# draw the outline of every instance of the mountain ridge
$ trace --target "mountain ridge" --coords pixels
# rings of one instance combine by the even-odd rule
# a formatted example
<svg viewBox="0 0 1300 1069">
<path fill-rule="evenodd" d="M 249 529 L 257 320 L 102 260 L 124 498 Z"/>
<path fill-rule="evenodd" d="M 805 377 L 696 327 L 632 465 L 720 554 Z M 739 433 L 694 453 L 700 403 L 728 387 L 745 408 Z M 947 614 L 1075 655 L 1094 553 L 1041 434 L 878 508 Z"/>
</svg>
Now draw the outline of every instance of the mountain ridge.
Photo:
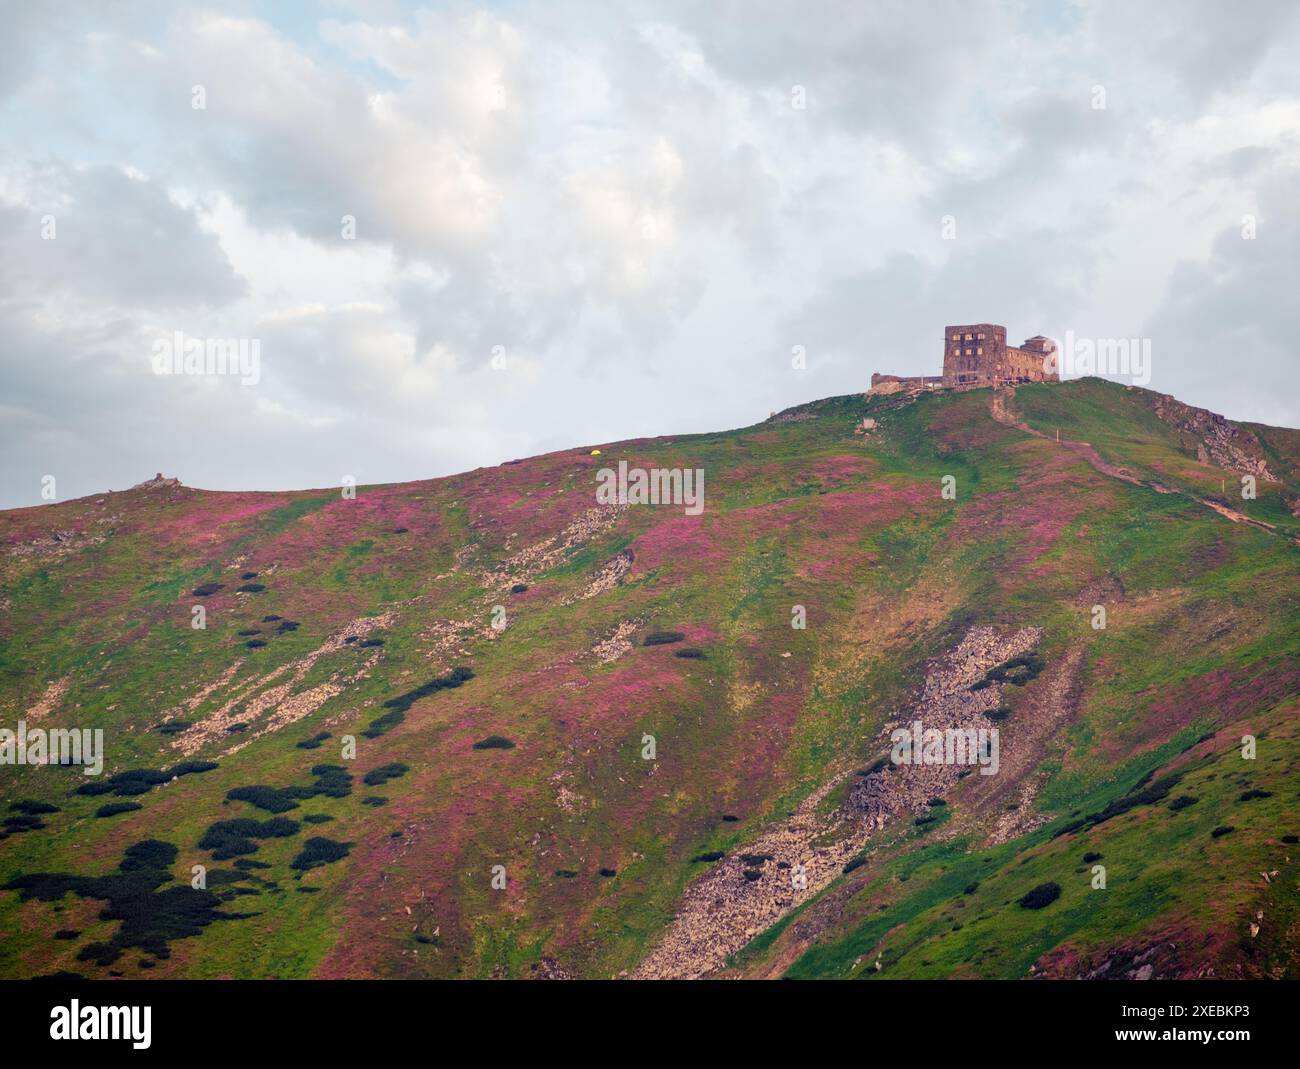
<svg viewBox="0 0 1300 1069">
<path fill-rule="evenodd" d="M 11 823 L 0 848 L 0 914 L 23 933 L 0 949 L 0 974 L 420 976 L 620 976 L 649 963 L 700 886 L 789 901 L 778 914 L 754 913 L 702 971 L 709 975 L 1128 975 L 1294 975 L 1294 911 L 1277 889 L 1294 885 L 1295 798 L 1296 598 L 1300 432 L 1227 421 L 1151 392 L 1091 379 L 1014 389 L 819 399 L 738 430 L 587 446 L 436 479 L 331 490 L 239 492 L 155 486 L 0 513 L 0 726 L 81 722 L 106 730 L 107 776 L 199 760 L 217 767 L 144 787 L 129 810 L 98 818 L 56 768 L 0 766 L 5 804 L 58 805 L 59 812 Z M 960 691 L 958 705 L 1002 713 L 1004 774 L 944 782 L 943 806 L 906 789 L 882 825 L 857 806 L 888 727 L 923 703 L 927 677 L 983 628 L 998 636 L 1037 627 L 1037 677 Z M 95 914 L 90 895 L 131 843 L 157 838 L 178 851 L 166 876 L 184 886 L 194 863 L 225 874 L 207 891 L 228 910 L 262 915 L 191 933 L 151 942 Z M 596 505 L 596 471 L 616 461 L 708 471 L 705 509 Z M 201 844 L 221 819 L 264 821 L 280 803 L 293 832 L 260 839 L 228 870 Z M 775 847 L 793 811 L 817 833 L 799 848 L 822 878 L 796 893 Z M 77 938 L 54 940 L 55 907 L 78 914 Z M 1103 854 L 1110 885 L 1092 890 L 1084 853 Z M 1039 910 L 1016 902 L 1047 882 L 1060 896 Z M 1253 764 L 1234 757 L 1241 733 L 1260 740 Z M 315 848 L 301 817 L 323 818 Z M 1256 497 L 1240 497 L 1241 476 L 1255 477 Z M 1189 782 L 1197 801 L 1169 810 Z M 1143 794 L 1179 772 L 1172 792 Z M 1168 854 L 1138 865 L 1154 841 Z M 36 872 L 80 878 L 33 883 Z"/>
</svg>

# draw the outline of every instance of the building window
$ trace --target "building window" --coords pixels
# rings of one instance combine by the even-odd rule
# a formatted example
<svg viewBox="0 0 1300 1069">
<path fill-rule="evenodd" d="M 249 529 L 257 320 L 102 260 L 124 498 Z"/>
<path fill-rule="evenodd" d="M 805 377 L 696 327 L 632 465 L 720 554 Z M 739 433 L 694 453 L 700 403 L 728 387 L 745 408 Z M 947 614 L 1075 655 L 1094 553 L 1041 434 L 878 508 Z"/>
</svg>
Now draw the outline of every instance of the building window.
<svg viewBox="0 0 1300 1069">
<path fill-rule="evenodd" d="M 977 350 L 977 354 L 979 355 L 983 355 L 983 351 L 982 347 L 978 347 Z"/>
</svg>

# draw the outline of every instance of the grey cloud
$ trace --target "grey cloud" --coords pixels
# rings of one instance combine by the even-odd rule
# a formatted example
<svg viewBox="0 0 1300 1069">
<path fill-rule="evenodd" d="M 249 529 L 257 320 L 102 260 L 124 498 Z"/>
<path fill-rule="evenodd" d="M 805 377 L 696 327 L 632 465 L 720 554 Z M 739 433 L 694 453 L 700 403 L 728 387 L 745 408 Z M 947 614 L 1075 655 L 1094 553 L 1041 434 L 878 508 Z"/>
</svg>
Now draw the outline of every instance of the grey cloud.
<svg viewBox="0 0 1300 1069">
<path fill-rule="evenodd" d="M 77 171 L 61 165 L 49 165 L 28 173 L 26 182 L 38 192 L 40 204 L 22 207 L 0 204 L 0 276 L 9 292 L 36 294 L 64 293 L 138 308 L 167 309 L 182 305 L 218 306 L 245 293 L 245 282 L 236 275 L 215 237 L 201 228 L 194 212 L 174 204 L 163 189 L 148 181 L 130 177 L 115 168 L 100 166 Z M 44 237 L 45 216 L 53 217 L 54 239 Z"/>
</svg>

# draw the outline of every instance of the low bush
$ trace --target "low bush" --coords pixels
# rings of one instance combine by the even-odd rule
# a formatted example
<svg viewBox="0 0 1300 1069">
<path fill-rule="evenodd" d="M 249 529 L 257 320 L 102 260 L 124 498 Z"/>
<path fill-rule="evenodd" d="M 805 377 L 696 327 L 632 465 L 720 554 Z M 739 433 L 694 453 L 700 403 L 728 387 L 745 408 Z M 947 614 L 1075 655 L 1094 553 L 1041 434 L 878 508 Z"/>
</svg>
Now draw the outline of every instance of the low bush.
<svg viewBox="0 0 1300 1069">
<path fill-rule="evenodd" d="M 1061 891 L 1060 886 L 1054 882 L 1046 882 L 1036 886 L 1019 899 L 1018 903 L 1022 908 L 1034 910 L 1044 908 L 1059 898 Z"/>
<path fill-rule="evenodd" d="M 323 837 L 313 837 L 306 840 L 300 853 L 291 861 L 290 866 L 296 870 L 305 871 L 337 861 L 347 856 L 351 847 L 350 843 L 339 842 Z"/>
<path fill-rule="evenodd" d="M 1271 792 L 1259 789 L 1250 789 L 1240 794 L 1239 801 L 1245 802 L 1256 799 L 1267 798 L 1272 796 Z"/>
<path fill-rule="evenodd" d="M 1169 808 L 1172 811 L 1179 811 L 1197 803 L 1199 799 L 1195 797 L 1187 795 L 1182 795 L 1170 801 Z"/>
<path fill-rule="evenodd" d="M 170 736 L 182 733 L 187 730 L 192 726 L 192 722 L 178 720 L 174 721 L 163 722 L 157 725 L 155 730 L 162 734 Z"/>
<path fill-rule="evenodd" d="M 77 960 L 91 962 L 102 967 L 114 963 L 122 954 L 121 948 L 102 942 L 96 942 L 85 945 L 77 954 Z"/>
<path fill-rule="evenodd" d="M 97 809 L 94 815 L 99 818 L 106 818 L 124 813 L 139 810 L 143 808 L 141 804 L 133 802 L 116 802 L 105 804 Z"/>
<path fill-rule="evenodd" d="M 266 590 L 265 585 L 258 583 L 253 583 L 249 582 L 242 585 L 236 588 L 236 592 L 243 593 L 259 593 Z"/>
<path fill-rule="evenodd" d="M 1102 854 L 1098 852 L 1088 852 L 1083 855 L 1082 860 L 1083 864 L 1090 864 L 1103 858 Z"/>
<path fill-rule="evenodd" d="M 409 771 L 409 766 L 399 762 L 394 762 L 373 769 L 364 775 L 363 781 L 366 785 L 373 786 L 381 785 L 392 779 L 399 778 Z"/>
<path fill-rule="evenodd" d="M 709 851 L 698 855 L 692 858 L 692 862 L 703 862 L 708 863 L 717 861 L 725 857 L 725 853 L 721 851 Z"/>
<path fill-rule="evenodd" d="M 842 873 L 847 874 L 852 872 L 866 864 L 866 859 L 863 857 L 857 857 L 852 859 L 843 866 Z"/>
<path fill-rule="evenodd" d="M 74 793 L 85 795 L 113 794 L 120 797 L 139 795 L 147 792 L 154 787 L 168 782 L 174 777 L 170 772 L 146 769 L 132 769 L 111 776 L 107 780 L 81 784 Z"/>
<path fill-rule="evenodd" d="M 527 592 L 529 589 L 528 585 L 520 583 L 516 583 L 510 589 L 511 594 L 521 594 Z"/>
<path fill-rule="evenodd" d="M 658 631 L 647 634 L 642 641 L 642 645 L 647 647 L 670 644 L 682 641 L 685 637 L 684 633 L 676 631 Z"/>
<path fill-rule="evenodd" d="M 476 750 L 501 749 L 514 749 L 516 744 L 511 740 L 503 736 L 497 735 L 491 735 L 472 744 L 472 748 Z"/>
<path fill-rule="evenodd" d="M 198 848 L 211 851 L 214 860 L 226 860 L 255 852 L 259 849 L 256 840 L 291 836 L 299 831 L 299 823 L 286 818 L 278 817 L 262 822 L 248 818 L 220 821 L 210 825 L 198 842 Z"/>
<path fill-rule="evenodd" d="M 181 762 L 167 770 L 172 778 L 193 774 L 200 774 L 218 768 L 218 762 L 207 760 L 192 759 Z"/>
<path fill-rule="evenodd" d="M 28 815 L 41 815 L 55 813 L 61 811 L 59 807 L 49 803 L 28 799 L 23 799 L 10 805 L 8 809 Z"/>
<path fill-rule="evenodd" d="M 1220 825 L 1212 830 L 1210 834 L 1212 838 L 1218 838 L 1229 834 L 1235 831 L 1235 827 L 1230 825 Z"/>
<path fill-rule="evenodd" d="M 750 882 L 754 882 L 761 879 L 762 873 L 760 870 L 752 869 L 745 869 L 742 874 L 745 880 Z"/>
<path fill-rule="evenodd" d="M 674 651 L 674 656 L 679 658 L 700 660 L 705 659 L 705 655 L 703 651 L 697 648 L 689 647 Z"/>
<path fill-rule="evenodd" d="M 209 582 L 196 587 L 191 592 L 192 596 L 203 597 L 207 597 L 216 593 L 223 588 L 224 584 L 213 582 Z"/>
<path fill-rule="evenodd" d="M 362 733 L 366 738 L 377 738 L 404 720 L 406 711 L 417 701 L 443 689 L 457 688 L 475 676 L 472 670 L 466 667 L 460 666 L 443 675 L 432 680 L 413 690 L 404 693 L 384 702 L 383 706 L 391 711 L 375 719 Z"/>
<path fill-rule="evenodd" d="M 285 789 L 262 785 L 233 788 L 227 792 L 226 799 L 245 802 L 272 813 L 283 813 L 295 808 L 299 805 L 291 792 Z"/>
</svg>

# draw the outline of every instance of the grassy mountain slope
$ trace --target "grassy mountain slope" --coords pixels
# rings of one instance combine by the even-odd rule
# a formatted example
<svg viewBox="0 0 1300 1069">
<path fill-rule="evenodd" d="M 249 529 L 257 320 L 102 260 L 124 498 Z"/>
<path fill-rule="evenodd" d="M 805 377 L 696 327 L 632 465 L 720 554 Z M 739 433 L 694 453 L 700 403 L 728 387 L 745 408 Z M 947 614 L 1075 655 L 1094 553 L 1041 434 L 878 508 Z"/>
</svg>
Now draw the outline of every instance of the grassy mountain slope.
<svg viewBox="0 0 1300 1069">
<path fill-rule="evenodd" d="M 729 974 L 759 976 L 1120 975 L 1150 965 L 1157 975 L 1290 975 L 1300 963 L 1297 903 L 1298 763 L 1300 433 L 1270 428 L 1211 425 L 1149 392 L 1087 380 L 1015 390 L 824 400 L 742 430 L 567 451 L 429 482 L 302 493 L 213 493 L 163 485 L 0 514 L 0 726 L 103 728 L 108 757 L 101 778 L 60 767 L 0 766 L 0 796 L 9 822 L 0 855 L 0 975 L 514 977 L 630 974 L 657 944 L 711 851 L 735 855 L 826 784 L 887 752 L 885 724 L 905 718 L 931 665 L 975 627 L 1041 627 L 1041 675 L 1009 692 L 999 775 L 965 777 L 923 824 L 899 817 L 872 834 L 860 866 L 802 898 L 730 958 Z M 596 505 L 596 469 L 619 462 L 705 470 L 705 509 Z M 1017 904 L 1029 889 L 1052 881 L 1061 895 L 1042 910 Z M 167 772 L 115 781 L 117 794 L 76 793 L 132 768 Z M 1240 499 L 1241 464 L 1263 464 L 1255 500 Z M 818 806 L 846 806 L 851 775 Z M 193 865 L 206 866 L 207 891 L 190 888 Z M 1239 756 L 1244 734 L 1259 739 L 1253 761 Z M 1106 865 L 1107 888 L 1092 890 L 1093 864 Z M 646 646 L 647 635 L 668 630 L 681 640 Z M 759 883 L 786 877 L 763 863 Z M 96 817 L 116 802 L 140 807 Z"/>
</svg>

